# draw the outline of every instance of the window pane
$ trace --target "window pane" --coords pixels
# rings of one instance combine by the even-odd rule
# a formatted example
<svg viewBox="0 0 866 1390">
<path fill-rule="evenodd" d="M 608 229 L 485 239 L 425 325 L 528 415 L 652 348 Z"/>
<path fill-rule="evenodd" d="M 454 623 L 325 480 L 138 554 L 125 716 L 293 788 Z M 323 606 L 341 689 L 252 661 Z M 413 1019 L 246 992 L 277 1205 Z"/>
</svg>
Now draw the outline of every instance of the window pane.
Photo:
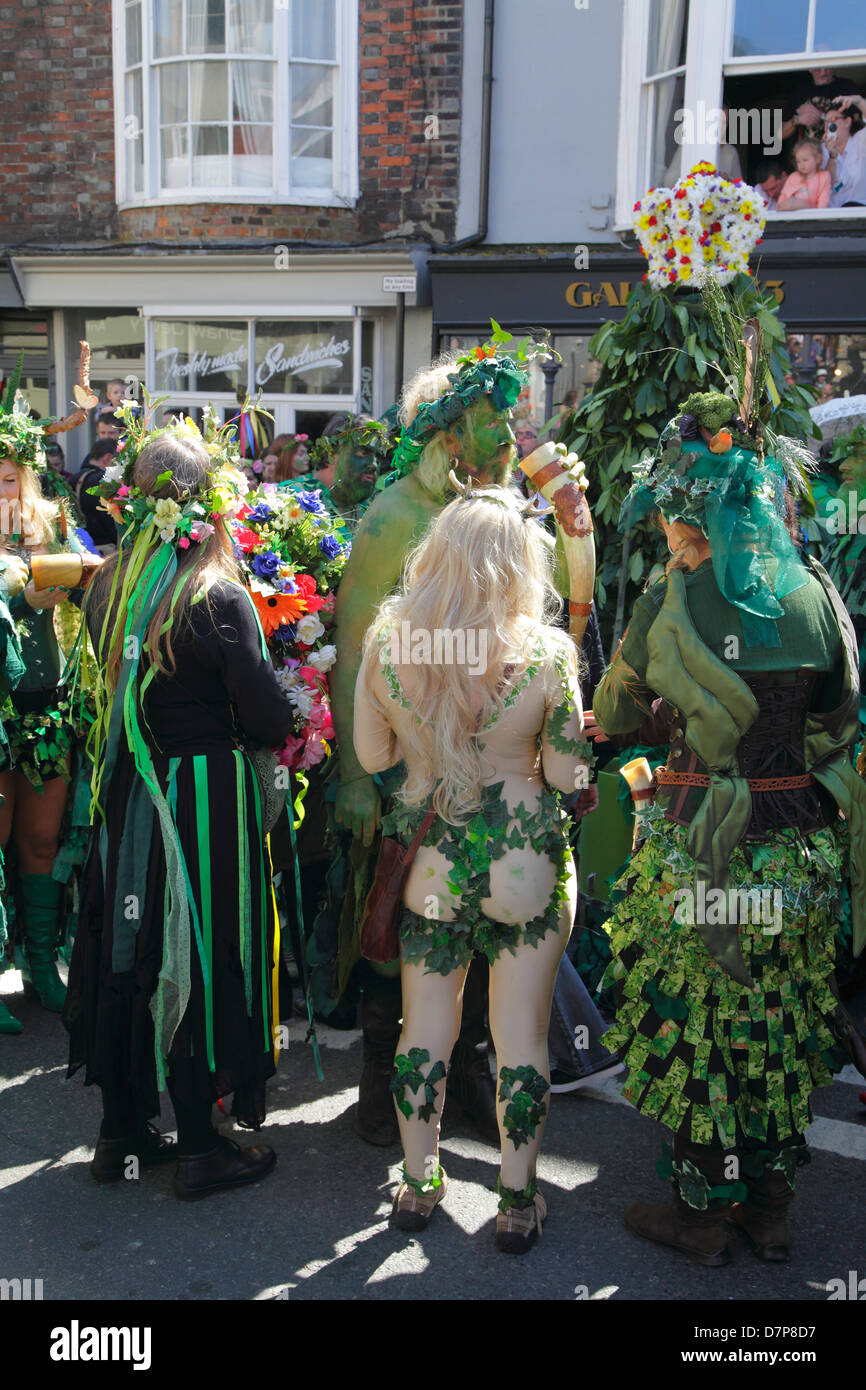
<svg viewBox="0 0 866 1390">
<path fill-rule="evenodd" d="M 126 118 L 124 124 L 126 156 L 128 162 L 127 181 L 127 196 L 143 192 L 143 135 L 142 112 L 142 74 L 140 70 L 126 74 Z"/>
<path fill-rule="evenodd" d="M 182 188 L 188 186 L 188 131 L 186 127 L 169 127 L 161 131 L 161 178 L 162 186 L 167 189 Z"/>
<path fill-rule="evenodd" d="M 228 130 L 226 126 L 209 126 L 192 126 L 193 155 L 192 166 L 192 185 L 199 187 L 226 187 L 229 183 Z"/>
<path fill-rule="evenodd" d="M 332 133 L 299 128 L 292 131 L 291 181 L 295 187 L 321 188 L 332 188 Z"/>
<path fill-rule="evenodd" d="M 757 5 L 754 0 L 737 0 L 735 17 L 734 56 L 747 56 L 759 54 L 773 54 L 805 51 L 809 0 L 763 0 Z"/>
<path fill-rule="evenodd" d="M 128 67 L 138 64 L 141 60 L 141 7 L 138 3 L 126 6 L 126 66 Z"/>
<path fill-rule="evenodd" d="M 336 55 L 336 17 L 335 0 L 294 0 L 292 7 L 292 57 L 335 60 Z"/>
<path fill-rule="evenodd" d="M 684 65 L 686 60 L 688 17 L 688 0 L 651 0 L 647 60 L 647 76 L 666 71 Z"/>
<path fill-rule="evenodd" d="M 190 71 L 190 118 L 193 122 L 216 121 L 228 121 L 228 62 L 194 62 L 189 65 Z"/>
<path fill-rule="evenodd" d="M 258 62 L 233 62 L 232 67 L 233 109 L 233 119 L 237 121 L 268 123 L 273 122 L 273 92 L 274 64 Z"/>
<path fill-rule="evenodd" d="M 248 335 L 246 323 L 214 322 L 182 322 L 167 320 L 155 320 L 153 325 L 155 354 L 155 389 L 182 392 L 198 390 L 234 392 L 238 386 L 247 387 Z"/>
<path fill-rule="evenodd" d="M 272 126 L 234 125 L 233 132 L 232 182 L 234 186 L 270 188 L 273 182 L 273 133 Z"/>
<path fill-rule="evenodd" d="M 192 53 L 225 52 L 225 0 L 187 0 L 187 51 Z"/>
<path fill-rule="evenodd" d="M 240 53 L 252 53 L 273 54 L 273 22 L 274 0 L 229 0 L 229 51 Z"/>
<path fill-rule="evenodd" d="M 255 342 L 256 367 L 255 385 L 268 393 L 287 394 L 351 394 L 353 387 L 353 325 L 350 320 L 297 322 L 261 321 L 256 323 Z"/>
<path fill-rule="evenodd" d="M 163 125 L 184 123 L 187 119 L 187 64 L 170 64 L 159 69 L 160 83 L 160 121 Z"/>
<path fill-rule="evenodd" d="M 183 50 L 183 37 L 182 33 L 183 11 L 182 0 L 153 0 L 154 54 L 156 58 L 181 54 Z"/>
<path fill-rule="evenodd" d="M 677 76 L 664 79 L 654 85 L 655 93 L 655 115 L 650 131 L 652 146 L 648 187 L 670 186 L 680 177 L 682 154 L 682 146 L 674 139 L 679 126 L 674 114 L 683 107 L 685 76 Z"/>
<path fill-rule="evenodd" d="M 133 312 L 125 314 L 111 314 L 98 318 L 86 318 L 83 335 L 90 347 L 92 356 L 91 367 L 92 375 L 99 376 L 101 369 L 105 369 L 104 375 L 120 375 L 120 371 L 111 372 L 112 364 L 119 361 L 143 363 L 145 355 L 145 319 Z"/>
<path fill-rule="evenodd" d="M 817 0 L 814 46 L 816 51 L 833 51 L 866 47 L 866 16 L 863 11 L 861 0 Z"/>
<path fill-rule="evenodd" d="M 292 65 L 292 123 L 296 125 L 333 126 L 333 69 L 311 65 Z"/>
</svg>

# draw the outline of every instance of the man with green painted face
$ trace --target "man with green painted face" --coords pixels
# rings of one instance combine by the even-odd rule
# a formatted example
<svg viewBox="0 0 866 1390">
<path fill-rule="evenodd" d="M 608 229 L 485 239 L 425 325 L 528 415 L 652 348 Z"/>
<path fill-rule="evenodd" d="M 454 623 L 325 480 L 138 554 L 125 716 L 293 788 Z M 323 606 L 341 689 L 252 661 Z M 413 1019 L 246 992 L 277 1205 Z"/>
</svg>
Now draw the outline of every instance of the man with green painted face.
<svg viewBox="0 0 866 1390">
<path fill-rule="evenodd" d="M 391 466 L 400 476 L 373 500 L 358 528 L 337 598 L 337 660 L 331 675 L 332 710 L 340 751 L 340 783 L 335 806 L 336 819 L 353 835 L 356 927 L 373 863 L 370 851 L 379 826 L 383 797 L 399 782 L 400 774 L 385 774 L 382 786 L 359 765 L 353 745 L 354 694 L 364 635 L 380 600 L 397 587 L 405 558 L 435 516 L 454 496 L 448 473 L 453 469 L 460 480 L 507 486 L 516 461 L 515 437 L 511 425 L 511 409 L 525 382 L 525 375 L 511 358 L 484 358 L 444 363 L 419 372 L 404 391 L 401 412 L 403 432 Z M 365 964 L 361 1017 L 364 1039 L 364 1063 L 357 1119 L 359 1134 L 370 1142 L 386 1145 L 397 1138 L 396 1116 L 389 1088 L 401 1017 L 399 960 L 388 966 Z M 486 968 L 477 960 L 470 970 L 464 995 L 463 1026 L 452 1060 L 449 1096 L 457 1101 L 487 1140 L 498 1142 L 494 1087 L 485 1055 Z M 359 955 L 357 934 L 341 943 L 340 978 L 342 983 Z"/>
</svg>

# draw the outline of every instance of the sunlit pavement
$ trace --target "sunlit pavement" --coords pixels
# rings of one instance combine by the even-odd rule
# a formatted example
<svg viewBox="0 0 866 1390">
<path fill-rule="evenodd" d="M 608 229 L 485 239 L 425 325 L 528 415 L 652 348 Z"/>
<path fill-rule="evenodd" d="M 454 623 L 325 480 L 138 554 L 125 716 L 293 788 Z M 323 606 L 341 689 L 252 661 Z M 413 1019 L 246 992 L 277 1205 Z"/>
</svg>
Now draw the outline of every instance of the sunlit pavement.
<svg viewBox="0 0 866 1390">
<path fill-rule="evenodd" d="M 618 1081 L 553 1098 L 539 1173 L 550 1211 L 543 1237 L 526 1257 L 503 1256 L 494 1247 L 496 1152 L 444 1115 L 442 1153 L 450 1188 L 428 1231 L 415 1237 L 390 1229 L 387 1220 L 400 1160 L 399 1149 L 377 1150 L 360 1141 L 352 1126 L 361 1051 L 359 1034 L 320 1029 L 325 1080 L 318 1082 L 303 1024 L 291 1024 L 289 1045 L 269 1090 L 270 1115 L 258 1140 L 272 1144 L 280 1157 L 274 1174 L 258 1187 L 192 1204 L 178 1203 L 171 1193 L 172 1168 L 144 1171 L 140 1179 L 98 1188 L 87 1171 L 99 1123 L 99 1092 L 65 1076 L 66 1037 L 59 1020 L 15 992 L 17 975 L 0 976 L 0 989 L 26 1029 L 19 1037 L 0 1036 L 0 1277 L 42 1279 L 44 1299 L 452 1299 L 826 1299 L 828 1279 L 866 1276 L 866 1108 L 857 1095 L 866 1084 L 849 1066 L 839 1084 L 816 1095 L 812 1164 L 803 1170 L 792 1214 L 793 1254 L 790 1265 L 764 1266 L 733 1236 L 733 1263 L 720 1271 L 705 1269 L 630 1236 L 623 1225 L 622 1212 L 632 1199 L 665 1200 L 665 1189 L 654 1173 L 661 1131 L 621 1100 Z M 256 1141 L 221 1121 L 242 1144 Z M 861 993 L 852 1010 L 862 1019 L 866 995 Z M 167 1105 L 162 1127 L 172 1124 Z"/>
</svg>

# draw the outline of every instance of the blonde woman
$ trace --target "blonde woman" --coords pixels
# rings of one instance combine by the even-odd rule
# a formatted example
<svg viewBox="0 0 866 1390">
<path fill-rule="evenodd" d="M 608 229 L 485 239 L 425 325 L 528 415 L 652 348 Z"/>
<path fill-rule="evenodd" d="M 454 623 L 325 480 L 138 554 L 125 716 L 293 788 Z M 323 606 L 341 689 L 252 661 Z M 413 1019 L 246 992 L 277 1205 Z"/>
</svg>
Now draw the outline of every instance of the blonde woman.
<svg viewBox="0 0 866 1390">
<path fill-rule="evenodd" d="M 0 847 L 5 850 L 12 837 L 17 852 L 18 910 L 15 934 L 24 944 L 23 973 L 46 1009 L 59 1013 L 66 993 L 56 967 L 56 948 L 64 886 L 51 878 L 67 796 L 72 735 L 66 703 L 59 683 L 63 661 L 55 633 L 53 609 L 67 598 L 81 604 L 82 589 L 36 589 L 31 577 L 22 590 L 9 600 L 9 610 L 19 626 L 25 674 L 15 689 L 6 693 L 3 720 L 10 746 L 0 749 Z M 31 556 L 67 550 L 81 553 L 87 566 L 98 566 L 100 558 L 84 552 L 73 531 L 64 539 L 60 504 L 42 496 L 37 469 L 46 465 L 41 443 L 35 440 L 35 429 L 21 425 L 17 450 L 8 436 L 0 441 L 0 567 L 9 574 L 30 566 Z"/>
<path fill-rule="evenodd" d="M 471 493 L 444 508 L 407 560 L 401 591 L 383 602 L 368 632 L 356 690 L 354 740 L 358 760 L 369 774 L 406 762 L 398 810 L 383 821 L 383 830 L 409 843 L 429 807 L 437 813 L 408 874 L 400 923 L 403 1025 L 392 1083 L 405 1160 L 394 1208 L 395 1225 L 404 1230 L 423 1229 L 446 1190 L 446 1178 L 438 1159 L 439 1120 L 444 1102 L 446 1064 L 459 1031 L 463 985 L 474 951 L 490 961 L 490 1024 L 498 1061 L 497 1115 L 502 1149 L 496 1241 L 501 1250 L 522 1254 L 533 1245 L 547 1212 L 535 1176 L 549 1093 L 547 1034 L 555 976 L 571 930 L 576 904 L 576 878 L 558 794 L 582 785 L 582 712 L 575 651 L 568 636 L 550 624 L 561 604 L 552 584 L 550 548 L 545 534 L 518 496 L 496 486 Z"/>
</svg>

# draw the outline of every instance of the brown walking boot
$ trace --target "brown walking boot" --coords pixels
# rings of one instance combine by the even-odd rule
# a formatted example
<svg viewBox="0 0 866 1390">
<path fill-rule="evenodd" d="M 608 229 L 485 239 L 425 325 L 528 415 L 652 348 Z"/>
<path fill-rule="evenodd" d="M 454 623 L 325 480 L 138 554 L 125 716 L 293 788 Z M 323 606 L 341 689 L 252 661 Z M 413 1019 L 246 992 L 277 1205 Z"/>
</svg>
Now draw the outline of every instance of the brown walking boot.
<svg viewBox="0 0 866 1390">
<path fill-rule="evenodd" d="M 789 1240 L 787 1210 L 795 1195 L 783 1172 L 770 1169 L 756 1182 L 749 1182 L 749 1196 L 746 1202 L 734 1205 L 729 1212 L 729 1222 L 738 1228 L 758 1258 L 770 1262 L 786 1262 L 789 1258 Z"/>
<path fill-rule="evenodd" d="M 625 1222 L 629 1229 L 640 1237 L 676 1249 L 698 1263 L 710 1267 L 720 1267 L 729 1263 L 731 1258 L 727 1243 L 727 1233 L 725 1220 L 730 1207 L 722 1206 L 699 1210 L 688 1205 L 674 1188 L 673 1201 L 664 1206 L 635 1202 L 625 1212 Z"/>
</svg>

